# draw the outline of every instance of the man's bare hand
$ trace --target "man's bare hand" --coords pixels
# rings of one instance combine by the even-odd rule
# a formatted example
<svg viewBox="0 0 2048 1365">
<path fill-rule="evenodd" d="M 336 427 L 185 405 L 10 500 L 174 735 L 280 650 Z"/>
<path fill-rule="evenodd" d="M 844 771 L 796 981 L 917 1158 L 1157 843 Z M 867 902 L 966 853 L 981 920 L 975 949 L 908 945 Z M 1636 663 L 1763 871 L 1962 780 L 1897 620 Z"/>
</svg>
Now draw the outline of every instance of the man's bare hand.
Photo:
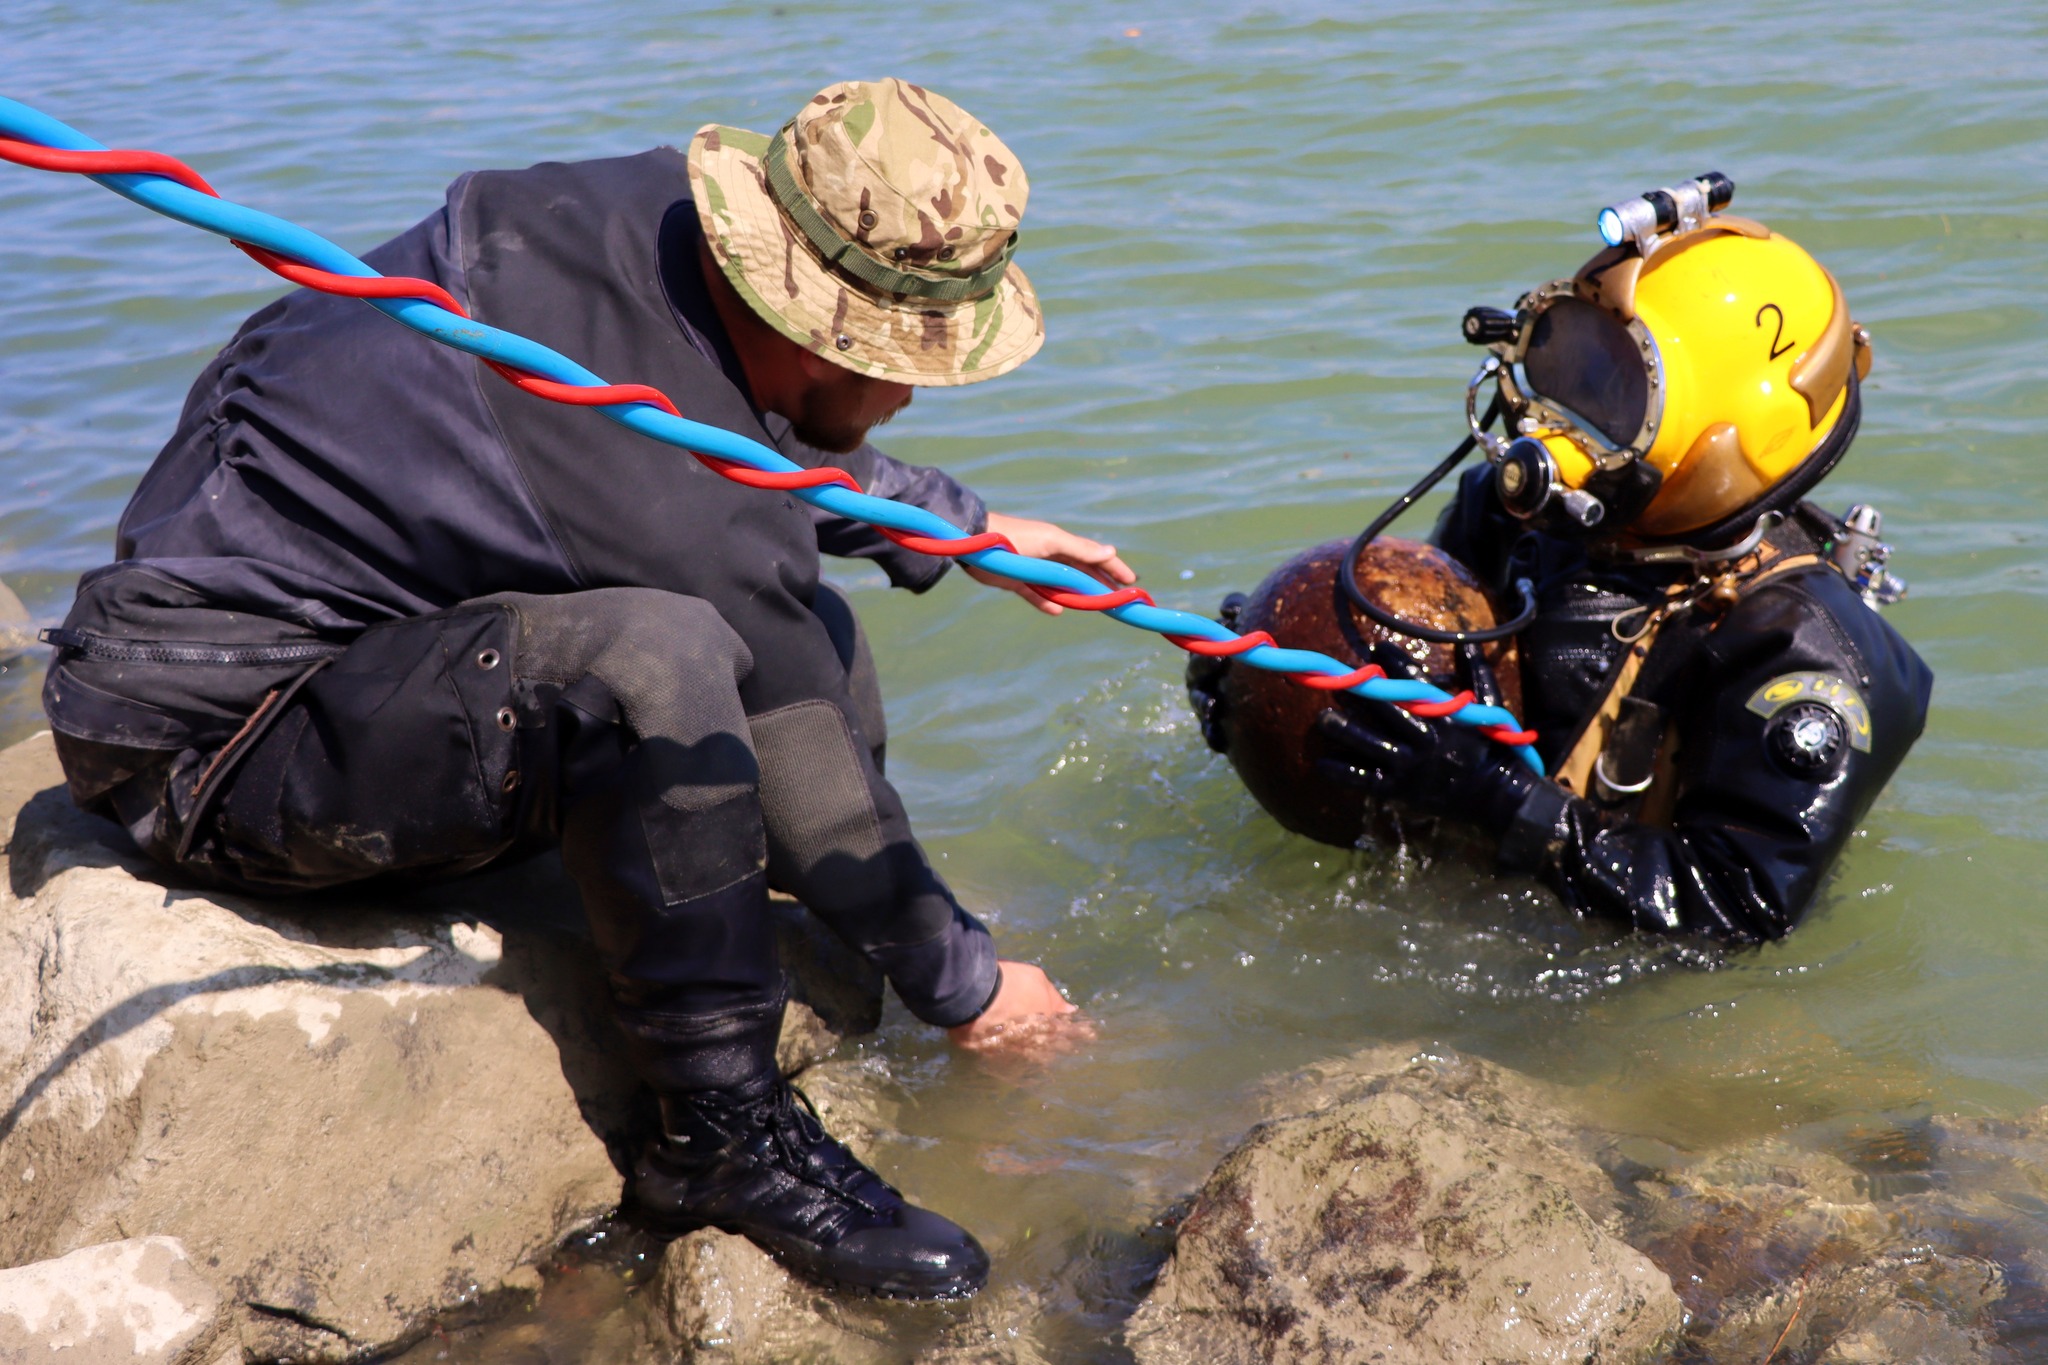
<svg viewBox="0 0 2048 1365">
<path fill-rule="evenodd" d="M 968 1023 L 949 1029 L 949 1037 L 966 1050 L 1040 1053 L 1066 1050 L 1096 1037 L 1092 1023 L 1078 1015 L 1076 1006 L 1068 1001 L 1040 967 L 1026 962 L 1000 961 L 1001 982 L 994 1000 L 983 1014 Z"/>
<path fill-rule="evenodd" d="M 1117 554 L 1115 547 L 1072 534 L 1056 524 L 989 512 L 986 529 L 1006 536 L 1020 554 L 1070 565 L 1113 587 L 1135 583 L 1137 575 Z M 961 569 L 980 583 L 1013 591 L 1047 615 L 1059 615 L 1065 608 L 1044 599 L 1021 583 L 962 563 Z"/>
</svg>

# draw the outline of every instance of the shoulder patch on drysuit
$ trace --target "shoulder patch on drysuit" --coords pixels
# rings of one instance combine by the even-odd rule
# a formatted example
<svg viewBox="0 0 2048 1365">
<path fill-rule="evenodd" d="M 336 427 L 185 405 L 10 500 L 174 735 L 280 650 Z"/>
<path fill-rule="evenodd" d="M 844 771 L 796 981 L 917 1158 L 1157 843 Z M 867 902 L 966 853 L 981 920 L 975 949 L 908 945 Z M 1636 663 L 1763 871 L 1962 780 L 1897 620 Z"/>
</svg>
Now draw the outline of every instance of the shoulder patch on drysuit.
<svg viewBox="0 0 2048 1365">
<path fill-rule="evenodd" d="M 1871 752 L 1873 731 L 1868 707 L 1855 686 L 1836 674 L 1820 672 L 1795 672 L 1777 677 L 1757 689 L 1747 702 L 1747 710 L 1772 721 L 1766 738 L 1776 752 L 1782 740 L 1792 748 L 1779 756 L 1808 772 L 1827 765 L 1844 740 L 1857 752 Z M 1823 730 L 1835 736 L 1824 744 Z M 1838 730 L 1827 723 L 1832 718 Z"/>
</svg>

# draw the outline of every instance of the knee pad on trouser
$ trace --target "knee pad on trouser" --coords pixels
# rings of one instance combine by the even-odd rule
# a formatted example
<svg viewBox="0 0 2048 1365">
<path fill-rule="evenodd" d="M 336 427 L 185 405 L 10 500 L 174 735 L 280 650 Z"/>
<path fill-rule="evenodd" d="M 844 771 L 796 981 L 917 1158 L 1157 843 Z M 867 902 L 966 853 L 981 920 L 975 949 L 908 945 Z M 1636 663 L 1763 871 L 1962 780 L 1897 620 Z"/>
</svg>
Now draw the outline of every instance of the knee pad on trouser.
<svg viewBox="0 0 2048 1365">
<path fill-rule="evenodd" d="M 762 772 L 761 795 L 767 828 L 770 875 L 777 887 L 797 896 L 852 943 L 884 962 L 886 944 L 924 941 L 945 931 L 954 918 L 955 904 L 912 837 L 896 794 L 864 761 L 856 737 L 842 710 L 829 701 L 806 701 L 749 718 Z"/>
<path fill-rule="evenodd" d="M 863 907 L 893 902 L 895 889 L 883 858 L 886 844 L 878 812 L 852 729 L 837 704 L 814 699 L 750 717 L 751 732 L 763 774 L 761 793 L 767 830 L 770 873 L 778 886 L 819 903 L 813 907 L 828 915 L 841 907 Z"/>
</svg>

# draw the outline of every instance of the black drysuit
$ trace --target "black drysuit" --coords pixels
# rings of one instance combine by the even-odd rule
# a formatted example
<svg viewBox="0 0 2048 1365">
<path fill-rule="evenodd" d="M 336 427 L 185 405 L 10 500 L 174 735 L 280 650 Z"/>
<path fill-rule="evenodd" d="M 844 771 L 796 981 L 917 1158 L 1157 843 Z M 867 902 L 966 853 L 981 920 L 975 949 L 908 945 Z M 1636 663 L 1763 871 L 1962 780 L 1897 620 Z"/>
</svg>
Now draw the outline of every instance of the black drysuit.
<svg viewBox="0 0 2048 1365">
<path fill-rule="evenodd" d="M 883 737 L 872 675 L 849 608 L 819 577 L 819 551 L 876 559 L 897 584 L 922 590 L 946 567 L 782 494 L 746 489 L 593 413 L 522 394 L 465 357 L 354 303 L 300 290 L 256 313 L 194 383 L 179 425 L 122 516 L 114 564 L 84 577 L 44 693 L 75 797 L 122 820 L 146 850 L 206 878 L 259 890 L 323 886 L 389 872 L 449 875 L 558 839 L 619 987 L 622 1018 L 652 1081 L 671 1090 L 726 1084 L 770 1055 L 782 988 L 762 912 L 767 879 L 798 895 L 882 966 L 912 1011 L 943 1026 L 975 1017 L 997 980 L 992 942 L 931 869 L 879 764 Z M 698 227 L 682 153 L 663 148 L 636 156 L 462 176 L 440 211 L 366 256 L 382 272 L 436 281 L 482 321 L 545 342 L 613 381 L 656 385 L 690 418 L 774 445 L 806 466 L 825 460 L 755 408 L 698 270 Z M 980 500 L 939 472 L 899 464 L 870 447 L 834 460 L 873 491 L 928 507 L 974 533 L 986 524 Z"/>
<path fill-rule="evenodd" d="M 1636 817 L 1643 799 L 1602 788 L 1573 793 L 1550 781 L 1534 785 L 1502 834 L 1501 862 L 1506 869 L 1537 872 L 1577 910 L 1658 932 L 1699 932 L 1742 942 L 1779 937 L 1803 915 L 1850 835 L 1923 729 L 1933 681 L 1927 665 L 1824 558 L 1841 525 L 1817 507 L 1803 503 L 1765 540 L 1766 557 L 1823 556 L 1819 562 L 1760 575 L 1729 604 L 1709 596 L 1669 618 L 1647 651 L 1629 694 L 1665 735 L 1665 765 L 1650 784 L 1668 811 L 1656 824 Z M 1633 646 L 1621 637 L 1636 632 L 1688 570 L 1596 560 L 1578 545 L 1524 530 L 1497 502 L 1490 468 L 1468 472 L 1432 539 L 1511 603 L 1517 577 L 1535 581 L 1539 614 L 1518 637 L 1525 724 L 1540 731 L 1539 751 L 1554 772 Z"/>
</svg>

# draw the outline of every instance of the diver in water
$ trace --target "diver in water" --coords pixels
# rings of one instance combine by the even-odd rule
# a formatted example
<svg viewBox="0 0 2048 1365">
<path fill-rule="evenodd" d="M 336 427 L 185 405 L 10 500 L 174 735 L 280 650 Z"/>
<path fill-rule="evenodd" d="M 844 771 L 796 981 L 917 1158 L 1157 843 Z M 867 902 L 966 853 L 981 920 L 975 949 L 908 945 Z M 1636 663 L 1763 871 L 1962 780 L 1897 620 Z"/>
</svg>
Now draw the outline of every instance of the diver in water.
<svg viewBox="0 0 2048 1365">
<path fill-rule="evenodd" d="M 1845 456 L 1857 431 L 1872 349 L 1832 276 L 1796 244 L 1758 224 L 1720 212 L 1734 186 L 1715 173 L 1607 210 L 1599 225 L 1608 245 L 1574 276 L 1526 293 L 1513 311 L 1472 309 L 1464 335 L 1491 352 L 1467 390 L 1471 440 L 1352 544 L 1336 602 L 1412 641 L 1454 645 L 1482 698 L 1493 684 L 1475 646 L 1502 635 L 1515 641 L 1523 709 L 1550 777 L 1476 731 L 1349 695 L 1314 721 L 1319 774 L 1404 809 L 1474 828 L 1494 845 L 1501 871 L 1539 875 L 1575 910 L 1649 931 L 1751 941 L 1780 937 L 1798 923 L 1851 833 L 1924 728 L 1931 670 L 1874 609 L 1904 591 L 1887 571 L 1877 512 L 1861 505 L 1839 519 L 1804 499 Z M 1474 574 L 1513 618 L 1493 629 L 1437 630 L 1393 615 L 1360 584 L 1355 566 L 1366 543 L 1475 443 L 1489 463 L 1464 475 L 1431 540 Z M 1211 746 L 1229 752 L 1234 718 L 1221 686 L 1235 664 L 1196 658 L 1188 667 L 1189 690 Z M 1371 655 L 1391 676 L 1420 676 L 1410 650 L 1383 640 Z"/>
<path fill-rule="evenodd" d="M 965 1230 L 906 1201 L 827 1134 L 774 1068 L 785 993 L 768 904 L 771 885 L 795 895 L 881 968 L 911 1012 L 972 1047 L 1004 1026 L 1073 1009 L 1035 965 L 999 962 L 991 937 L 933 870 L 882 767 L 885 732 L 874 670 L 848 601 L 820 580 L 819 552 L 874 559 L 898 585 L 922 591 L 948 567 L 868 528 L 717 476 L 676 450 L 493 379 L 472 359 L 399 327 L 357 302 L 299 290 L 254 314 L 193 385 L 181 422 L 121 517 L 114 563 L 83 578 L 43 698 L 75 800 L 124 824 L 144 851 L 202 882 L 264 894 L 390 877 L 448 877 L 554 845 L 580 890 L 630 1061 L 658 1098 L 663 1123 L 629 1176 L 627 1206 L 656 1229 L 740 1231 L 815 1278 L 909 1298 L 969 1294 L 984 1282 L 988 1258 Z M 1119 582 L 1133 577 L 1113 550 L 1043 523 L 1001 517 L 941 471 L 897 463 L 864 441 L 922 385 L 963 385 L 1014 370 L 1044 339 L 1033 291 L 1011 259 L 1028 186 L 1015 156 L 976 119 L 937 94 L 892 80 L 829 86 L 773 138 L 713 124 L 680 151 L 461 176 L 442 209 L 367 255 L 381 271 L 437 282 L 481 320 L 547 342 L 598 371 L 661 388 L 688 417 L 778 447 L 803 466 L 836 461 L 867 487 Z"/>
</svg>

